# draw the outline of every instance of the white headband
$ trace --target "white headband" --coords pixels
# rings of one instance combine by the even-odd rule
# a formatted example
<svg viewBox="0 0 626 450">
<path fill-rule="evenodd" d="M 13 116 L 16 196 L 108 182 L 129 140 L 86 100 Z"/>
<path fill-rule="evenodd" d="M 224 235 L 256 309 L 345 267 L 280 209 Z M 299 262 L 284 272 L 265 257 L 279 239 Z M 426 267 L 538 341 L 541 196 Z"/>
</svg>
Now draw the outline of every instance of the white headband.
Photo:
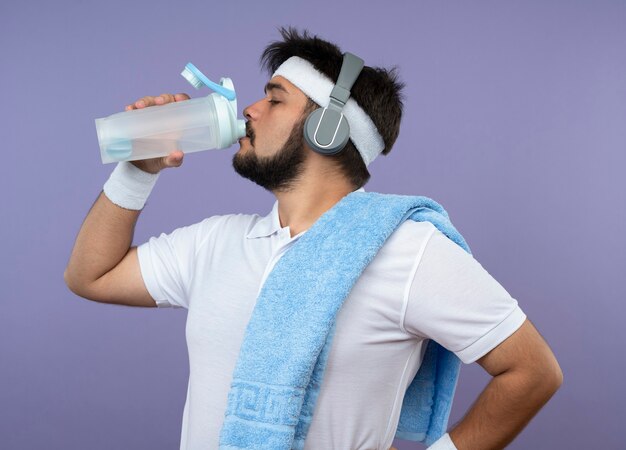
<svg viewBox="0 0 626 450">
<path fill-rule="evenodd" d="M 330 99 L 330 94 L 334 86 L 333 82 L 327 77 L 316 69 L 309 61 L 296 56 L 292 56 L 281 64 L 271 77 L 282 76 L 296 86 L 306 95 L 322 107 L 328 106 Z M 342 111 L 348 121 L 350 128 L 350 138 L 362 157 L 366 166 L 378 156 L 385 147 L 384 142 L 373 121 L 357 103 L 353 98 L 349 98 Z"/>
</svg>

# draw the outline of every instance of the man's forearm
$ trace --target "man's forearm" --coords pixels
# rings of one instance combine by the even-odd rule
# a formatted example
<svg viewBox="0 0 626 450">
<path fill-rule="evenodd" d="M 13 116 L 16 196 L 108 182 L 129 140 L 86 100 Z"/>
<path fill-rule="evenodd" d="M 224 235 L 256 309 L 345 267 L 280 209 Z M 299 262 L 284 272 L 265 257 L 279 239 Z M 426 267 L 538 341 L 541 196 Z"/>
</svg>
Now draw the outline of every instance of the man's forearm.
<svg viewBox="0 0 626 450">
<path fill-rule="evenodd" d="M 68 285 L 77 290 L 91 283 L 109 271 L 121 261 L 128 251 L 132 242 L 135 225 L 141 211 L 125 209 L 112 203 L 102 191 L 89 212 L 80 229 L 65 273 L 65 278 Z"/>
<path fill-rule="evenodd" d="M 458 450 L 483 450 L 502 449 L 512 441 L 554 394 L 560 385 L 560 381 L 556 379 L 544 379 L 520 370 L 510 370 L 492 378 L 492 379 L 466 414 L 449 432 L 450 437 Z"/>
</svg>

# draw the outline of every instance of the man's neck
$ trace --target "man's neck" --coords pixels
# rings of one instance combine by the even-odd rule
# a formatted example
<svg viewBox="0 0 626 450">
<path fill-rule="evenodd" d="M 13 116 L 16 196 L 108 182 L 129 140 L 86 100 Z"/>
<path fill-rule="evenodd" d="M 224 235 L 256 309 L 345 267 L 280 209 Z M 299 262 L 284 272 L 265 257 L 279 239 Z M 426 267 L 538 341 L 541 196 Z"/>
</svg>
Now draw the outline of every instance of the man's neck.
<svg viewBox="0 0 626 450">
<path fill-rule="evenodd" d="M 291 238 L 306 230 L 315 223 L 320 216 L 330 209 L 344 197 L 357 189 L 348 183 L 342 184 L 330 184 L 326 185 L 318 183 L 301 184 L 293 190 L 289 192 L 276 192 L 275 195 L 278 201 L 278 211 L 281 227 L 289 227 Z"/>
</svg>

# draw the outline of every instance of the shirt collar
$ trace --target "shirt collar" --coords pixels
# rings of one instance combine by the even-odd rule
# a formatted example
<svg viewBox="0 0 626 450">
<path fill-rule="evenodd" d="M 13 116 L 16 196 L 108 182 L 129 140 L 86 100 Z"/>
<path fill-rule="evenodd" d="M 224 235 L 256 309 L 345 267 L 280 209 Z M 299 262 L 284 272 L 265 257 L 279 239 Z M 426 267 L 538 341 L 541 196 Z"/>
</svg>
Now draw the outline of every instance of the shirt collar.
<svg viewBox="0 0 626 450">
<path fill-rule="evenodd" d="M 246 238 L 250 239 L 270 236 L 281 229 L 278 211 L 278 200 L 276 200 L 269 214 L 259 219 L 246 236 Z M 364 188 L 362 187 L 353 192 L 365 192 Z"/>
</svg>

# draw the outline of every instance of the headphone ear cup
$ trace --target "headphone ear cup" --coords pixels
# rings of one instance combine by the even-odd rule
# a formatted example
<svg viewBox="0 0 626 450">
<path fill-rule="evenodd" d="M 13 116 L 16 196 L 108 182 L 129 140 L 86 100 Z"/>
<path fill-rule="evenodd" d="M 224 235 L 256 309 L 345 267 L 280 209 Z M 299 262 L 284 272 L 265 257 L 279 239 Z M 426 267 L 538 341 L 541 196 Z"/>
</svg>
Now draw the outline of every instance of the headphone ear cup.
<svg viewBox="0 0 626 450">
<path fill-rule="evenodd" d="M 311 149 L 319 153 L 323 153 L 324 150 L 319 147 L 315 141 L 314 137 L 316 129 L 317 129 L 322 116 L 323 108 L 318 108 L 309 114 L 305 122 L 304 127 L 304 134 L 305 140 Z"/>
<path fill-rule="evenodd" d="M 349 124 L 345 116 L 342 116 L 336 136 L 335 140 L 337 144 L 335 153 L 339 153 L 346 145 L 349 139 L 350 135 L 350 129 Z"/>
<path fill-rule="evenodd" d="M 326 108 L 318 108 L 308 115 L 304 125 L 304 134 L 305 140 L 311 149 L 318 153 L 325 155 L 333 155 L 338 153 L 346 146 L 350 133 L 350 128 L 345 116 L 341 116 L 338 129 L 336 123 L 333 124 L 330 131 L 334 134 L 334 139 L 327 146 L 321 147 L 315 139 L 316 132 L 319 132 L 320 123 Z"/>
</svg>

